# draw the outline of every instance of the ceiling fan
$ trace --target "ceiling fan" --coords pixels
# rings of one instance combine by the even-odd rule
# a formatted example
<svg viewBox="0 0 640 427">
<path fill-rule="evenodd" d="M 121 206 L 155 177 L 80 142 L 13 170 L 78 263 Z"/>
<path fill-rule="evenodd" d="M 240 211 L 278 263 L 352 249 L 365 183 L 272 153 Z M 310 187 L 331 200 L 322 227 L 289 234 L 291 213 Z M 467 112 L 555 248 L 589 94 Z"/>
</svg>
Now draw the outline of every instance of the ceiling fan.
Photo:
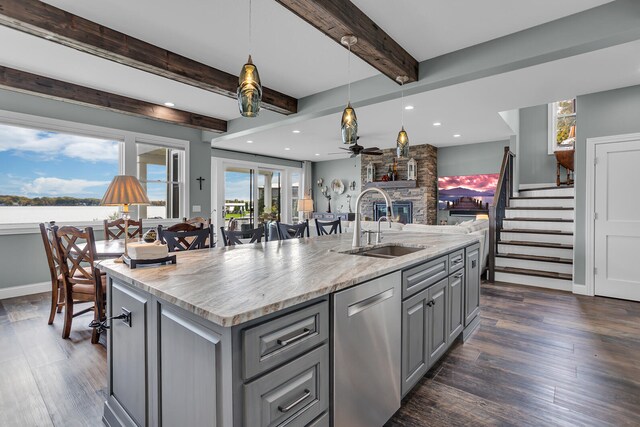
<svg viewBox="0 0 640 427">
<path fill-rule="evenodd" d="M 382 155 L 383 153 L 378 147 L 374 147 L 366 148 L 360 145 L 356 141 L 356 143 L 352 145 L 347 148 L 339 147 L 340 149 L 351 153 L 351 158 L 355 157 L 361 154 L 372 155 Z M 345 154 L 341 152 L 336 152 L 334 153 L 327 153 L 330 155 Z M 357 139 L 359 140 L 360 138 L 358 135 Z"/>
</svg>

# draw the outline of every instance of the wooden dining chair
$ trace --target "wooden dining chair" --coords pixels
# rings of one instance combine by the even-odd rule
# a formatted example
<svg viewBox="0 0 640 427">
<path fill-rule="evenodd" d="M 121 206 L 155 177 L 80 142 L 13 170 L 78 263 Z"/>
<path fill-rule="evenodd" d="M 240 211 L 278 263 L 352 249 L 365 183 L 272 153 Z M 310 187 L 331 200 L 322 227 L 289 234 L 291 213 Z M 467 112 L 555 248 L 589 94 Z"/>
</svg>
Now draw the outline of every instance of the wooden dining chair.
<svg viewBox="0 0 640 427">
<path fill-rule="evenodd" d="M 125 231 L 125 223 L 124 219 L 120 218 L 113 221 L 104 220 L 104 232 L 105 240 L 111 240 L 120 239 L 124 235 Z M 129 219 L 128 224 L 128 234 L 130 239 L 137 237 L 142 238 L 143 234 L 143 230 L 142 219 L 137 221 Z"/>
<path fill-rule="evenodd" d="M 64 282 L 60 268 L 59 257 L 58 258 L 54 234 L 55 225 L 52 223 L 40 223 L 39 225 L 47 259 L 51 282 L 51 304 L 50 313 L 48 321 L 49 325 L 53 324 L 56 312 L 60 313 L 65 304 L 64 293 Z"/>
<path fill-rule="evenodd" d="M 242 244 L 244 243 L 240 239 L 250 238 L 250 241 L 247 243 L 261 243 L 263 237 L 266 243 L 267 237 L 265 233 L 265 228 L 261 226 L 253 229 L 241 231 L 227 230 L 226 231 L 224 227 L 220 227 L 223 240 L 225 246 L 230 246 Z"/>
<path fill-rule="evenodd" d="M 195 229 L 182 231 L 171 231 L 168 229 L 164 229 L 162 225 L 158 225 L 158 239 L 163 243 L 167 244 L 169 252 L 174 252 L 209 248 L 214 246 L 213 233 L 212 225 L 206 228 L 199 229 L 184 223 L 181 225 L 187 225 Z"/>
<path fill-rule="evenodd" d="M 88 227 L 83 230 L 69 226 L 54 228 L 54 236 L 64 284 L 64 292 L 65 310 L 62 337 L 66 339 L 70 334 L 73 318 L 90 311 L 94 310 L 94 321 L 100 321 L 104 316 L 106 296 L 105 275 L 101 274 L 93 265 L 96 258 L 95 239 L 92 227 Z M 74 313 L 74 303 L 94 302 L 94 306 Z M 97 343 L 99 336 L 99 331 L 95 327 L 92 336 L 92 342 Z"/>
<path fill-rule="evenodd" d="M 211 219 L 206 219 L 202 217 L 198 216 L 199 217 L 188 218 L 190 219 L 184 218 L 183 219 L 183 223 L 184 223 L 196 226 L 198 228 L 204 228 L 208 227 L 211 223 Z"/>
<path fill-rule="evenodd" d="M 276 222 L 277 228 L 278 239 L 283 240 L 299 238 L 305 237 L 305 231 L 306 233 L 306 237 L 310 237 L 309 230 L 309 224 L 307 219 L 303 222 L 295 225 Z"/>
<path fill-rule="evenodd" d="M 336 234 L 342 234 L 341 221 L 339 217 L 337 220 L 328 222 L 326 221 L 320 221 L 316 218 L 315 221 L 317 236 Z"/>
</svg>

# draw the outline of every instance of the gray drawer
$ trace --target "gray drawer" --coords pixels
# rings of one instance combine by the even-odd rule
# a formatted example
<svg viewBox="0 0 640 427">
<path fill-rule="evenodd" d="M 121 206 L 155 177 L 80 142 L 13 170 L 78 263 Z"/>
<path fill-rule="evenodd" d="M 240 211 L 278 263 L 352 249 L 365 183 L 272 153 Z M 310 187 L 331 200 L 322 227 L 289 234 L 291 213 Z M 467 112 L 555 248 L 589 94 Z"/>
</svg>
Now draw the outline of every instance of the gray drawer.
<svg viewBox="0 0 640 427">
<path fill-rule="evenodd" d="M 244 386 L 245 403 L 244 408 L 244 425 L 251 427 L 267 427 L 284 425 L 293 426 L 305 426 L 313 421 L 328 409 L 329 393 L 328 346 L 324 345 Z"/>
<path fill-rule="evenodd" d="M 422 290 L 448 276 L 449 266 L 448 256 L 444 256 L 427 262 L 408 269 L 402 272 L 402 299 L 406 298 Z"/>
<path fill-rule="evenodd" d="M 464 248 L 454 252 L 448 255 L 449 270 L 449 274 L 450 274 L 463 268 L 465 264 Z"/>
<path fill-rule="evenodd" d="M 328 412 L 325 412 L 319 417 L 314 420 L 309 424 L 305 427 L 329 427 L 329 417 Z"/>
<path fill-rule="evenodd" d="M 242 331 L 243 355 L 243 378 L 247 380 L 287 362 L 323 342 L 328 338 L 328 301 L 323 301 L 319 303 Z"/>
</svg>

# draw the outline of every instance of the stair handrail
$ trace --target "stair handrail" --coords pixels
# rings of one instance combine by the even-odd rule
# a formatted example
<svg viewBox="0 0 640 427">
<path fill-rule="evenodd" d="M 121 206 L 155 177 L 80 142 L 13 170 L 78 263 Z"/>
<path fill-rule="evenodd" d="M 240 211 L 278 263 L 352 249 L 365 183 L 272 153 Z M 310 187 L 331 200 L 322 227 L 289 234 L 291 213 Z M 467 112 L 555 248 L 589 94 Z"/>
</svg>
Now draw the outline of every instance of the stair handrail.
<svg viewBox="0 0 640 427">
<path fill-rule="evenodd" d="M 500 232 L 502 228 L 506 210 L 509 206 L 509 201 L 513 194 L 513 161 L 515 154 L 511 152 L 509 146 L 505 146 L 503 158 L 499 177 L 493 201 L 489 208 L 489 253 L 488 260 L 489 282 L 495 282 L 495 258 L 497 251 L 497 246 L 500 239 Z"/>
</svg>

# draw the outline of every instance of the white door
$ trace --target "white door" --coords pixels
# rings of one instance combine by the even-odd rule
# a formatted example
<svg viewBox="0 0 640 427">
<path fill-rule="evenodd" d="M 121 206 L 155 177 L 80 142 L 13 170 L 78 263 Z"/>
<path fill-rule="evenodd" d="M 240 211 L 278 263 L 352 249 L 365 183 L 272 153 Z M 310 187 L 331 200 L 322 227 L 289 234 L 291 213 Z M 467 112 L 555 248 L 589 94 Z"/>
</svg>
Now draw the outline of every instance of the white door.
<svg viewBox="0 0 640 427">
<path fill-rule="evenodd" d="M 595 233 L 594 264 L 596 268 L 595 281 L 595 295 L 640 301 L 640 140 L 596 145 L 595 188 Z"/>
</svg>

